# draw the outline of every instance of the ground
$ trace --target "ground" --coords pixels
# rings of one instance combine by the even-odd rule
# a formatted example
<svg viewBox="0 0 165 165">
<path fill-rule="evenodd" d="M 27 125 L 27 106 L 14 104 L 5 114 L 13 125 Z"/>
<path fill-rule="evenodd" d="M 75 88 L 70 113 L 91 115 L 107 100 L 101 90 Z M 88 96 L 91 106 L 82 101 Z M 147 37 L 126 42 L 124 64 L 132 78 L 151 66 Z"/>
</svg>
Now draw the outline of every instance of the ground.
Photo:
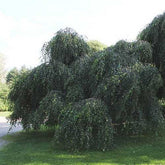
<svg viewBox="0 0 165 165">
<path fill-rule="evenodd" d="M 5 123 L 8 121 L 4 117 L 0 117 L 0 141 L 1 145 L 0 152 L 0 165 L 124 165 L 136 165 L 165 165 L 165 136 L 161 135 L 153 136 L 123 137 L 116 137 L 115 145 L 113 149 L 109 151 L 104 152 L 100 151 L 88 151 L 74 152 L 68 151 L 53 143 L 54 132 L 53 130 L 29 131 L 27 132 L 23 131 L 19 133 L 13 133 L 22 130 L 21 126 L 18 126 L 11 131 L 8 136 L 4 136 L 4 135 L 8 134 L 8 130 L 10 127 L 9 123 Z M 7 145 L 2 147 L 7 142 L 5 141 L 11 142 Z M 3 140 L 7 140 L 2 142 L 2 136 L 3 136 Z"/>
<path fill-rule="evenodd" d="M 22 129 L 21 125 L 17 124 L 16 127 L 12 127 L 12 129 L 11 127 L 6 117 L 0 117 L 0 150 L 2 147 L 3 146 L 8 143 L 8 142 L 2 139 L 2 137 L 8 134 L 11 134 L 22 130 Z M 10 131 L 10 127 L 11 129 Z"/>
</svg>

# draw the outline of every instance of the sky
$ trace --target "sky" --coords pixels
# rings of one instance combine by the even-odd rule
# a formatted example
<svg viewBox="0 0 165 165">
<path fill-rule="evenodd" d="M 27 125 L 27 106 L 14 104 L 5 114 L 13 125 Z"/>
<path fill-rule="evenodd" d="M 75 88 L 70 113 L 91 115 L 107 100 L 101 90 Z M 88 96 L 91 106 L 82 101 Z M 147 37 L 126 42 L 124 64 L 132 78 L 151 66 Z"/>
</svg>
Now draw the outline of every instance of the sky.
<svg viewBox="0 0 165 165">
<path fill-rule="evenodd" d="M 74 29 L 88 40 L 97 40 L 109 46 L 114 44 L 120 40 L 134 41 L 139 33 L 158 15 L 164 13 L 165 9 L 165 0 L 0 0 L 0 52 L 6 57 L 6 69 L 9 70 L 15 67 L 20 68 L 21 66 L 34 67 L 40 64 L 41 50 L 44 43 L 49 41 L 55 34 L 58 30 L 70 27 Z"/>
</svg>

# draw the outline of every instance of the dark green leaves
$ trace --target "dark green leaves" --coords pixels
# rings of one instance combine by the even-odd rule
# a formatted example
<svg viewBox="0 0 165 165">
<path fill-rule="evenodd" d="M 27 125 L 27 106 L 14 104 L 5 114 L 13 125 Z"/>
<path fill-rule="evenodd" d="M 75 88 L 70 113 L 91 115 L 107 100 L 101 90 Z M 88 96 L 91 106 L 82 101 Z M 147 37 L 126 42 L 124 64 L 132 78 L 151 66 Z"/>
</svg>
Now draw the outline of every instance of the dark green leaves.
<svg viewBox="0 0 165 165">
<path fill-rule="evenodd" d="M 146 41 L 138 41 L 130 43 L 125 41 L 120 41 L 115 45 L 88 56 L 89 47 L 82 37 L 72 30 L 67 28 L 63 30 L 58 31 L 51 41 L 45 45 L 43 50 L 45 59 L 45 63 L 35 68 L 31 71 L 19 77 L 13 86 L 9 96 L 13 104 L 13 113 L 10 120 L 14 124 L 20 117 L 24 128 L 32 128 L 39 129 L 42 125 L 57 126 L 58 128 L 55 133 L 55 141 L 66 145 L 66 147 L 73 150 L 82 149 L 92 149 L 107 150 L 111 148 L 113 143 L 113 137 L 114 133 L 127 135 L 128 134 L 132 135 L 145 133 L 149 130 L 155 131 L 164 121 L 157 97 L 157 93 L 162 85 L 162 80 L 158 70 L 154 65 L 149 64 L 153 59 L 155 50 L 152 50 L 151 45 Z M 161 67 L 163 72 L 163 64 Z M 158 26 L 157 23 L 153 26 Z M 162 24 L 162 28 L 165 26 Z"/>
<path fill-rule="evenodd" d="M 46 44 L 44 45 L 43 52 L 43 58 L 48 59 L 47 61 L 51 61 L 50 62 L 54 61 L 58 61 L 63 63 L 67 65 L 69 65 L 73 62 L 80 57 L 84 56 L 84 55 L 88 54 L 89 50 L 89 47 L 85 41 L 82 36 L 78 35 L 74 30 L 70 28 L 66 28 L 57 32 L 55 36 Z"/>
<path fill-rule="evenodd" d="M 68 105 L 62 110 L 60 120 L 60 126 L 56 132 L 55 133 L 55 139 L 57 142 L 64 143 L 65 147 L 71 149 L 71 150 L 84 149 L 90 149 L 92 148 L 100 150 L 106 150 L 111 148 L 113 144 L 113 134 L 112 121 L 109 115 L 108 111 L 108 107 L 100 100 L 92 98 L 88 98 L 90 99 L 83 100 L 76 103 L 70 104 Z"/>
</svg>

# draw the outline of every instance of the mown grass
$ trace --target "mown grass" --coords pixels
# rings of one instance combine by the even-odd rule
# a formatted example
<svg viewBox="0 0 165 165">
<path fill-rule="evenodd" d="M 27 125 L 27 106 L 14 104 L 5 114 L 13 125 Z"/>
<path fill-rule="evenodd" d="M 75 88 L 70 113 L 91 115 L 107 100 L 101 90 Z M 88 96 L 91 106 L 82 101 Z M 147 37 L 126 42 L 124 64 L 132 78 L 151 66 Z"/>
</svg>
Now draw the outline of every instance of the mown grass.
<svg viewBox="0 0 165 165">
<path fill-rule="evenodd" d="M 8 111 L 0 111 L 0 117 L 7 117 L 13 112 Z"/>
<path fill-rule="evenodd" d="M 52 142 L 53 132 L 51 131 L 47 132 L 43 131 L 44 132 L 30 132 L 28 133 L 24 132 L 17 134 L 13 135 L 9 135 L 4 138 L 7 140 L 12 142 L 0 150 L 0 165 L 116 165 L 131 164 L 129 165 L 138 164 L 144 165 L 149 164 L 165 164 L 165 137 L 139 137 L 124 138 L 119 137 L 115 143 L 117 144 L 112 151 L 104 152 L 93 151 L 71 152 L 62 149 L 58 146 L 52 147 Z"/>
</svg>

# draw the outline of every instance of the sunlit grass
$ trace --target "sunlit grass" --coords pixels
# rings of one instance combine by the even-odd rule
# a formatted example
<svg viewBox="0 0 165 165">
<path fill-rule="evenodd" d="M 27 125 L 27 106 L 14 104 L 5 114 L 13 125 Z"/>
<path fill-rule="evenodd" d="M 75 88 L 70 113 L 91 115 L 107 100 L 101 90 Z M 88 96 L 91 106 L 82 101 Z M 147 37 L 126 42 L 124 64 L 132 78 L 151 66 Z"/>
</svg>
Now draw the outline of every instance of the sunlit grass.
<svg viewBox="0 0 165 165">
<path fill-rule="evenodd" d="M 54 149 L 52 146 L 53 131 L 48 132 L 44 131 L 42 132 L 31 132 L 27 133 L 23 132 L 18 134 L 5 136 L 7 137 L 3 138 L 11 142 L 0 151 L 0 165 L 116 165 L 131 164 L 129 165 L 138 164 L 144 165 L 149 164 L 165 164 L 165 137 L 138 137 L 124 138 L 118 137 L 116 141 L 115 140 L 116 145 L 112 151 L 103 152 L 95 151 L 91 151 L 71 152 L 61 149 L 57 144 Z"/>
</svg>

